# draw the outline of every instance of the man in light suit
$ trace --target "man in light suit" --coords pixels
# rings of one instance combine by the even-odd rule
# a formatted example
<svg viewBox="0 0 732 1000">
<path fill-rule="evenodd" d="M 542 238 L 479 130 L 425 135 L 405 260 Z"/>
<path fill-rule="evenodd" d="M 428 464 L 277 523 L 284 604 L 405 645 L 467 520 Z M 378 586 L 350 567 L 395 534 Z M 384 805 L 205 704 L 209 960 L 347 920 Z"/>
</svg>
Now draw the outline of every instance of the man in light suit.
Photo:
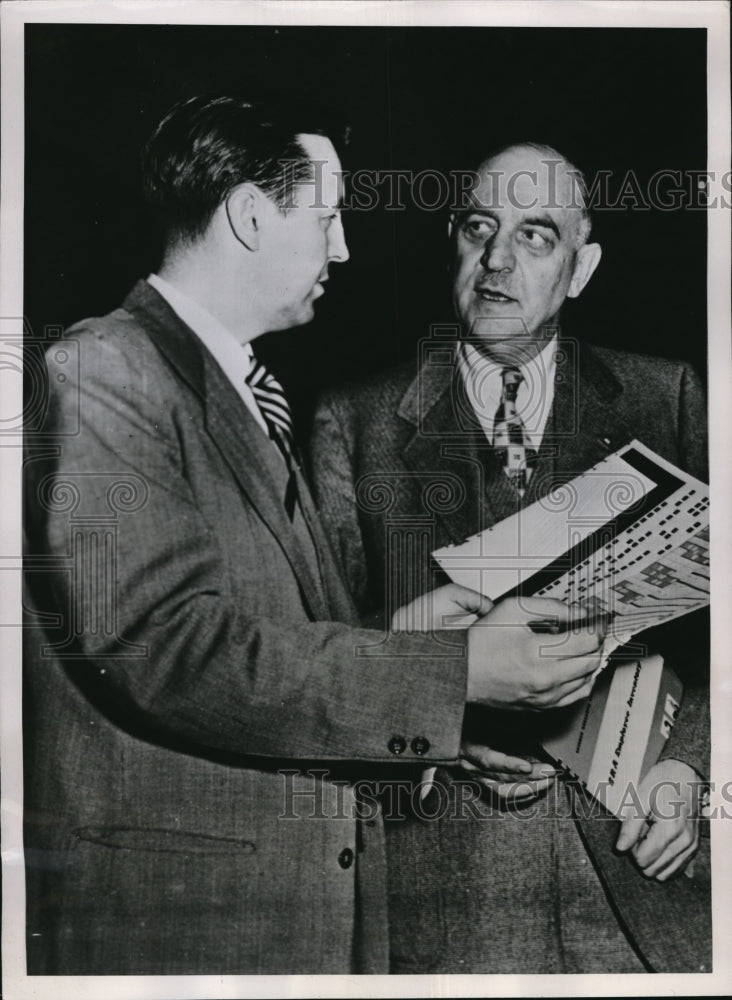
<svg viewBox="0 0 732 1000">
<path fill-rule="evenodd" d="M 145 153 L 145 189 L 166 235 L 162 265 L 111 314 L 79 323 L 46 351 L 46 421 L 40 433 L 27 437 L 26 494 L 28 620 L 25 661 L 25 835 L 28 967 L 30 974 L 338 973 L 388 970 L 383 824 L 378 809 L 358 798 L 358 780 L 391 763 L 457 761 L 465 702 L 521 707 L 566 704 L 582 696 L 599 661 L 600 632 L 580 626 L 550 669 L 527 619 L 568 612 L 559 602 L 503 603 L 481 621 L 499 626 L 415 636 L 362 627 L 339 574 L 293 450 L 289 408 L 279 385 L 252 356 L 251 341 L 265 333 L 309 322 L 332 263 L 348 257 L 340 216 L 341 174 L 337 151 L 325 133 L 226 96 L 183 101 L 160 124 Z M 491 606 L 462 588 L 447 588 L 434 599 L 435 620 L 456 608 L 484 614 Z M 508 687 L 500 673 L 516 657 L 516 670 Z"/>
<path fill-rule="evenodd" d="M 565 299 L 579 295 L 600 261 L 601 249 L 589 239 L 591 227 L 582 176 L 555 149 L 529 143 L 506 147 L 482 163 L 467 206 L 451 218 L 453 300 L 459 328 L 433 331 L 422 343 L 419 361 L 326 397 L 316 416 L 312 459 L 321 513 L 336 540 L 356 603 L 364 611 L 384 601 L 384 581 L 392 581 L 400 599 L 412 600 L 441 579 L 430 554 L 435 548 L 458 543 L 521 509 L 635 437 L 697 477 L 706 476 L 705 408 L 697 378 L 687 365 L 596 348 L 559 337 L 559 313 Z M 695 634 L 686 620 L 681 630 L 661 632 L 655 638 L 687 682 L 686 701 L 663 756 L 640 788 L 643 809 L 621 826 L 609 818 L 581 819 L 581 807 L 558 788 L 553 770 L 524 756 L 535 741 L 536 717 L 471 711 L 466 717 L 463 772 L 438 769 L 435 788 L 450 802 L 447 809 L 426 800 L 423 812 L 439 815 L 433 823 L 419 815 L 387 824 L 393 972 L 575 972 L 702 971 L 710 969 L 708 844 L 697 859 L 694 878 L 677 877 L 698 850 L 698 788 L 707 771 L 708 727 L 703 648 L 677 639 Z M 504 806 L 489 815 L 459 807 L 466 770 Z M 668 780 L 678 788 L 677 809 L 649 805 L 650 787 Z M 509 404 L 522 423 L 518 438 L 505 429 Z"/>
</svg>

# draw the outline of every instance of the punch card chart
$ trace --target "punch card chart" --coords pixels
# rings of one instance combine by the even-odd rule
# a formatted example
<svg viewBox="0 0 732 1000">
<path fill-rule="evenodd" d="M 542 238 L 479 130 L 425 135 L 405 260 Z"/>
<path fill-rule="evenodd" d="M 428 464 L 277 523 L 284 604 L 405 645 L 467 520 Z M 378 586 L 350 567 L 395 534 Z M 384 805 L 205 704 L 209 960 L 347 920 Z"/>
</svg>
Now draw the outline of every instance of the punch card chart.
<svg viewBox="0 0 732 1000">
<path fill-rule="evenodd" d="M 705 606 L 709 601 L 709 488 L 634 440 L 579 476 L 561 484 L 533 504 L 463 543 L 434 551 L 433 556 L 453 581 L 483 593 L 494 601 L 508 595 L 552 597 L 592 613 L 612 615 L 604 653 L 608 654 L 642 630 Z"/>
</svg>

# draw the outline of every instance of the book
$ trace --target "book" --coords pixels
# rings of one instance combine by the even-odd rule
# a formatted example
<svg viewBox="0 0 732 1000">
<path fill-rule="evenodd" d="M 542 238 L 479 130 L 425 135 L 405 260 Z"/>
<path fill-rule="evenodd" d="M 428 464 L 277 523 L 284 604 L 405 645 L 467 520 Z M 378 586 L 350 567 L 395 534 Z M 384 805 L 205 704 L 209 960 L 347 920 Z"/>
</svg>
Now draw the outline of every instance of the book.
<svg viewBox="0 0 732 1000">
<path fill-rule="evenodd" d="M 618 818 L 623 818 L 623 810 L 633 809 L 639 784 L 659 758 L 677 715 L 683 692 L 682 683 L 672 669 L 666 666 L 658 654 L 615 664 L 598 677 L 589 698 L 564 708 L 544 713 L 539 721 L 541 746 L 550 758 L 584 786 L 589 793 Z"/>
</svg>

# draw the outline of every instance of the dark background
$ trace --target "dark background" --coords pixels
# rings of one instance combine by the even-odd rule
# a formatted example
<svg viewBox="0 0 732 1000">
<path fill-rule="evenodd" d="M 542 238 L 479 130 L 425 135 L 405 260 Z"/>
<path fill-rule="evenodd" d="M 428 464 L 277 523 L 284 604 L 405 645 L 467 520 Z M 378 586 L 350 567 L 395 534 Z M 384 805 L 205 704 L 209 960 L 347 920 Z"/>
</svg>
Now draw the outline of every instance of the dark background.
<svg viewBox="0 0 732 1000">
<path fill-rule="evenodd" d="M 341 110 L 353 130 L 345 169 L 471 169 L 489 148 L 524 137 L 553 144 L 591 176 L 597 169 L 613 170 L 612 191 L 631 168 L 644 186 L 655 171 L 706 169 L 706 31 L 699 29 L 574 29 L 111 26 L 54 24 L 26 26 L 25 312 L 34 331 L 115 309 L 137 278 L 157 266 L 156 253 L 139 195 L 138 149 L 174 100 L 196 93 L 228 89 L 251 97 L 305 97 Z M 257 346 L 284 381 L 304 419 L 319 389 L 407 359 L 433 323 L 451 321 L 447 276 L 446 211 L 422 211 L 409 202 L 406 211 L 350 211 L 344 215 L 351 263 L 332 266 L 328 290 L 308 327 L 266 337 Z M 603 244 L 604 261 L 580 299 L 565 308 L 562 327 L 570 334 L 620 348 L 690 360 L 703 376 L 706 363 L 706 219 L 703 211 L 646 211 L 630 207 L 596 213 L 594 237 Z"/>
</svg>

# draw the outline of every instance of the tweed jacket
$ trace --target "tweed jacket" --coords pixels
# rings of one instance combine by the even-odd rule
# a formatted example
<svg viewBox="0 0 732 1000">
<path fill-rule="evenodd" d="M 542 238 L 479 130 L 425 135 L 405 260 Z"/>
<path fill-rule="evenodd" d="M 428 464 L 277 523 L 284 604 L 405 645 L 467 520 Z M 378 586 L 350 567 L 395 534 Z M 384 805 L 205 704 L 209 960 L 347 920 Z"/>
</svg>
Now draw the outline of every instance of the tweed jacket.
<svg viewBox="0 0 732 1000">
<path fill-rule="evenodd" d="M 358 607 L 368 611 L 386 603 L 398 604 L 443 581 L 430 553 L 436 548 L 461 541 L 516 511 L 516 496 L 504 475 L 494 473 L 492 451 L 461 393 L 455 365 L 455 336 L 423 343 L 420 361 L 325 396 L 316 414 L 313 444 L 313 466 L 317 497 Z M 697 377 L 688 365 L 562 341 L 558 357 L 554 403 L 523 504 L 530 503 L 634 438 L 699 478 L 706 479 L 706 409 Z M 698 971 L 709 964 L 709 906 L 706 861 L 699 861 L 698 877 L 661 884 L 644 880 L 628 859 L 613 852 L 617 822 L 581 821 L 581 836 L 622 923 L 630 929 L 648 967 L 666 971 Z M 682 627 L 656 631 L 648 640 L 676 666 L 687 685 L 684 706 L 663 756 L 681 758 L 706 776 L 709 750 L 708 693 L 705 681 L 704 624 L 689 619 L 681 619 Z M 401 828 L 386 838 L 391 868 L 396 874 L 409 864 L 414 886 L 411 910 L 441 919 L 445 900 L 434 899 L 440 869 L 449 872 L 445 854 L 458 852 L 468 824 L 432 823 L 409 835 Z M 460 967 L 430 965 L 445 942 L 436 928 L 425 923 L 410 958 L 402 956 L 401 971 L 462 971 Z M 515 869 L 495 890 L 515 898 L 531 893 L 531 883 L 516 854 Z M 486 941 L 472 940 L 472 950 L 511 951 L 511 928 L 491 925 Z M 463 857 L 458 864 L 500 879 L 490 868 L 490 858 Z M 402 886 L 392 900 L 399 911 L 411 890 Z M 495 837 L 510 836 L 513 826 L 493 823 Z M 420 868 L 433 871 L 418 887 Z M 517 964 L 496 971 L 527 971 Z"/>
<path fill-rule="evenodd" d="M 466 683 L 465 644 L 458 635 L 438 647 L 425 636 L 397 636 L 361 628 L 298 469 L 302 517 L 291 523 L 284 511 L 284 464 L 211 355 L 147 282 L 139 282 L 120 310 L 74 327 L 47 351 L 47 412 L 42 432 L 28 436 L 26 464 L 27 599 L 24 706 L 28 972 L 34 974 L 338 973 L 387 971 L 383 833 L 380 815 L 359 824 L 352 781 L 386 764 L 419 759 L 453 761 L 458 753 Z"/>
</svg>

